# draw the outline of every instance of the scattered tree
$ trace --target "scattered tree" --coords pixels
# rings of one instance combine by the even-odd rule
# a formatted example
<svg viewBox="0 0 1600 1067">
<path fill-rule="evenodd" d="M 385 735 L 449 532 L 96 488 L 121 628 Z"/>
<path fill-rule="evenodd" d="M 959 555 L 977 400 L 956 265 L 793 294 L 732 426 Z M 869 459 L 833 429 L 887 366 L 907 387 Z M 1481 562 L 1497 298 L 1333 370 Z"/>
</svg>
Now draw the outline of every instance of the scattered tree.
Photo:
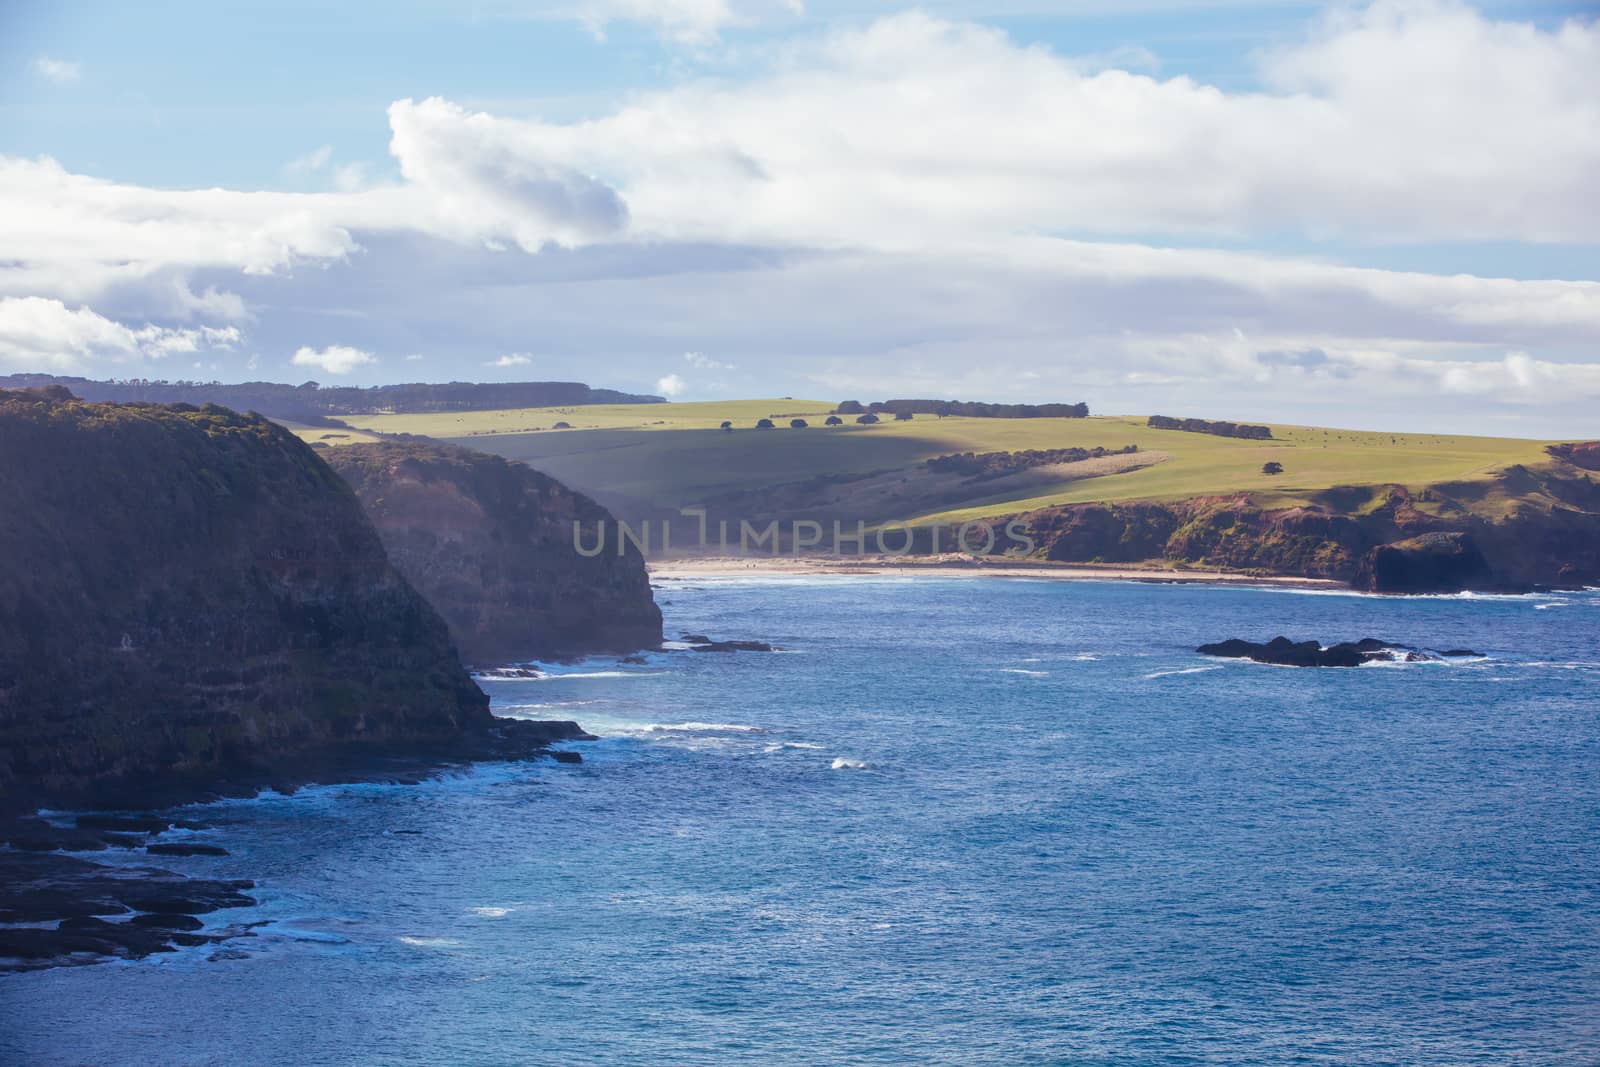
<svg viewBox="0 0 1600 1067">
<path fill-rule="evenodd" d="M 895 421 L 911 421 L 913 418 L 913 413 L 909 411 L 899 411 L 895 413 Z"/>
<path fill-rule="evenodd" d="M 808 424 L 806 420 L 799 418 L 791 419 L 789 426 L 793 429 L 804 429 L 808 427 Z"/>
<path fill-rule="evenodd" d="M 865 412 L 865 408 L 859 401 L 853 400 L 848 400 L 839 404 L 835 411 L 839 414 L 859 414 Z"/>
<path fill-rule="evenodd" d="M 724 420 L 720 425 L 721 429 L 726 432 L 732 432 L 733 428 L 733 423 L 729 420 Z"/>
<path fill-rule="evenodd" d="M 855 420 L 857 424 L 869 425 L 878 423 L 880 421 L 877 415 L 868 413 L 861 415 Z"/>
<path fill-rule="evenodd" d="M 775 427 L 774 422 L 769 418 L 762 418 L 755 424 L 755 428 L 760 429 L 771 429 Z"/>
<path fill-rule="evenodd" d="M 839 426 L 843 424 L 843 420 L 837 415 L 830 415 L 826 421 L 826 426 Z"/>
<path fill-rule="evenodd" d="M 1277 475 L 1282 473 L 1284 469 L 1283 465 L 1279 462 L 1275 461 L 1269 461 L 1262 466 L 1262 473 L 1266 475 Z"/>
<path fill-rule="evenodd" d="M 1191 418 L 1179 419 L 1166 416 L 1155 415 L 1148 418 L 1148 425 L 1153 428 L 1210 434 L 1218 436 L 1252 439 L 1272 439 L 1272 433 L 1269 427 L 1262 425 L 1239 424 L 1225 421 L 1213 421 Z"/>
<path fill-rule="evenodd" d="M 554 424 L 553 429 L 561 430 L 562 429 L 572 429 L 571 424 L 565 421 L 559 421 Z"/>
<path fill-rule="evenodd" d="M 1072 404 L 1053 403 L 1045 404 L 1000 404 L 981 402 L 923 399 L 894 399 L 886 401 L 873 402 L 869 407 L 872 412 L 897 414 L 902 411 L 918 414 L 994 418 L 1069 418 L 1086 417 L 1089 413 L 1087 405 L 1082 403 Z"/>
</svg>

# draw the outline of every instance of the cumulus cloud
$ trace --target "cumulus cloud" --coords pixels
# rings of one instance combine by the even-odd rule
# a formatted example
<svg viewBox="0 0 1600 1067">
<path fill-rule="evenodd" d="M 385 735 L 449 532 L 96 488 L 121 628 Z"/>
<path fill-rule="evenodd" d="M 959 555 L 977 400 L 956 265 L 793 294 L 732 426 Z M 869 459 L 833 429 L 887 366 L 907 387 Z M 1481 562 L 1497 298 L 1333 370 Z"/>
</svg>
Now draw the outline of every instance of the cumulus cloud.
<svg viewBox="0 0 1600 1067">
<path fill-rule="evenodd" d="M 409 186 L 425 195 L 431 209 L 428 223 L 435 231 L 467 241 L 509 238 L 530 252 L 548 243 L 575 244 L 621 235 L 630 213 L 619 192 L 578 167 L 561 161 L 559 149 L 528 146 L 506 132 L 520 127 L 484 113 L 472 113 L 449 101 L 432 98 L 421 101 L 403 100 L 390 105 L 391 149 Z"/>
<path fill-rule="evenodd" d="M 319 368 L 331 375 L 345 375 L 360 367 L 374 364 L 378 362 L 375 356 L 357 348 L 341 345 L 332 345 L 320 350 L 302 346 L 292 355 L 291 362 L 294 366 Z"/>
<path fill-rule="evenodd" d="M 1226 92 L 1180 77 L 1163 80 L 1017 43 L 995 29 L 910 12 L 788 46 L 769 73 L 745 84 L 695 81 L 639 98 L 604 118 L 566 124 L 501 118 L 437 98 L 399 101 L 390 107 L 391 149 L 403 181 L 367 187 L 361 171 L 341 168 L 334 193 L 282 193 L 144 189 L 69 173 L 51 159 L 0 158 L 0 295 L 49 295 L 81 302 L 172 270 L 222 269 L 278 274 L 359 254 L 358 233 L 417 231 L 463 243 L 539 249 L 618 241 L 703 241 L 795 247 L 910 249 L 981 236 L 1104 232 L 1335 237 L 1376 241 L 1473 238 L 1536 241 L 1600 241 L 1600 214 L 1591 210 L 1591 190 L 1600 186 L 1600 115 L 1587 103 L 1600 96 L 1600 22 L 1571 21 L 1553 30 L 1491 20 L 1451 0 L 1385 0 L 1326 20 L 1308 39 L 1262 60 L 1270 92 Z M 319 147 L 299 164 L 325 169 L 333 156 Z"/>
<path fill-rule="evenodd" d="M 58 85 L 67 85 L 75 83 L 81 79 L 81 63 L 57 59 L 41 55 L 34 60 L 33 68 L 38 75 Z"/>
<path fill-rule="evenodd" d="M 507 368 L 532 364 L 532 359 L 528 356 L 520 354 L 507 354 L 486 363 L 485 366 L 500 368 Z"/>
<path fill-rule="evenodd" d="M 52 159 L 27 160 L 0 156 L 0 247 L 6 248 L 6 259 L 0 262 L 0 294 L 44 293 L 72 300 L 90 299 L 119 285 L 154 280 L 168 284 L 164 271 L 216 267 L 255 275 L 286 270 L 299 263 L 336 260 L 353 252 L 357 246 L 347 227 L 352 221 L 373 221 L 373 205 L 325 194 L 246 193 L 222 190 L 172 191 L 125 185 L 70 173 Z"/>
<path fill-rule="evenodd" d="M 391 149 L 404 181 L 367 188 L 359 171 L 342 171 L 336 193 L 147 190 L 69 173 L 52 160 L 0 159 L 0 292 L 80 300 L 168 267 L 280 272 L 355 255 L 358 231 L 418 231 L 466 243 L 540 248 L 622 240 L 742 242 L 800 247 L 909 248 L 977 236 L 1080 232 L 1335 236 L 1354 240 L 1469 239 L 1600 242 L 1600 214 L 1590 209 L 1600 161 L 1600 22 L 1574 20 L 1552 30 L 1491 20 L 1451 0 L 1385 0 L 1327 19 L 1307 40 L 1264 57 L 1269 92 L 1227 92 L 1180 77 L 1164 80 L 1017 44 L 995 29 L 910 12 L 789 46 L 767 75 L 746 83 L 690 81 L 593 120 L 564 124 L 495 117 L 441 99 L 401 100 L 390 106 Z M 318 149 L 302 163 L 327 167 L 332 157 Z"/>
<path fill-rule="evenodd" d="M 0 298 L 0 365 L 17 370 L 81 370 L 158 359 L 174 354 L 230 348 L 242 338 L 236 327 L 166 328 L 148 324 L 133 328 L 103 316 L 86 307 L 70 308 L 60 301 L 38 297 Z"/>
<path fill-rule="evenodd" d="M 686 385 L 685 380 L 673 372 L 657 379 L 656 386 L 657 390 L 662 396 L 674 397 L 682 393 Z"/>
<path fill-rule="evenodd" d="M 598 175 L 628 202 L 636 232 L 664 237 L 822 244 L 895 244 L 995 232 L 1164 232 L 1232 235 L 1283 232 L 1383 240 L 1438 237 L 1559 241 L 1600 241 L 1600 216 L 1589 210 L 1589 191 L 1600 184 L 1600 116 L 1588 105 L 1600 92 L 1600 23 L 1572 21 L 1553 31 L 1491 20 L 1452 0 L 1381 0 L 1328 21 L 1309 40 L 1266 56 L 1269 92 L 1224 92 L 1182 76 L 1163 80 L 1118 69 L 1095 69 L 1044 48 L 1019 46 L 997 29 L 909 12 L 791 47 L 769 77 L 748 84 L 692 83 L 640 99 L 609 117 L 575 124 L 485 119 L 434 109 L 432 139 L 457 144 L 445 130 L 471 123 L 474 149 L 508 167 L 514 159 Z M 420 144 L 399 146 L 401 156 L 429 151 Z"/>
</svg>

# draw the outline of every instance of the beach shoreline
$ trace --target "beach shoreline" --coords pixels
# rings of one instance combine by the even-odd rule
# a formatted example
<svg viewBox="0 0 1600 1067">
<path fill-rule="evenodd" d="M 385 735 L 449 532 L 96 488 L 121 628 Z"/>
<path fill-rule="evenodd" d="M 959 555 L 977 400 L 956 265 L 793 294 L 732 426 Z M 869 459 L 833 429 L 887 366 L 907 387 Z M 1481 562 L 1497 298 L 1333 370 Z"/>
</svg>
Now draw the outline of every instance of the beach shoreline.
<svg viewBox="0 0 1600 1067">
<path fill-rule="evenodd" d="M 938 556 L 844 556 L 840 557 L 740 556 L 682 557 L 648 561 L 651 580 L 679 580 L 734 577 L 913 576 L 1023 578 L 1082 581 L 1137 581 L 1155 584 L 1203 584 L 1233 586 L 1266 586 L 1340 590 L 1348 589 L 1348 584 L 1332 580 L 1289 576 L 1255 575 L 1209 570 L 1008 560 L 949 553 Z"/>
</svg>

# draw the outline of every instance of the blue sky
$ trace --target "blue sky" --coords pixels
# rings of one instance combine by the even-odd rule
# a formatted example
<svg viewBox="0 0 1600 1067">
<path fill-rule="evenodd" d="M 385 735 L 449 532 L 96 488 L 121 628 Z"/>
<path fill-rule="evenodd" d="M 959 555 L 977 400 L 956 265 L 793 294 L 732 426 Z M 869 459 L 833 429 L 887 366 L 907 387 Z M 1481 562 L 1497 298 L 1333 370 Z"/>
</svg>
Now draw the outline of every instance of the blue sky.
<svg viewBox="0 0 1600 1067">
<path fill-rule="evenodd" d="M 1594 3 L 1399 1 L 1346 4 L 1014 0 L 1008 4 L 747 0 L 491 0 L 487 2 L 74 4 L 3 0 L 0 4 L 0 248 L 0 371 L 369 382 L 432 378 L 573 378 L 694 398 L 765 394 L 1088 398 L 1100 410 L 1192 409 L 1220 416 L 1590 436 L 1600 380 L 1600 236 L 1590 204 L 1600 179 L 1600 38 Z"/>
</svg>

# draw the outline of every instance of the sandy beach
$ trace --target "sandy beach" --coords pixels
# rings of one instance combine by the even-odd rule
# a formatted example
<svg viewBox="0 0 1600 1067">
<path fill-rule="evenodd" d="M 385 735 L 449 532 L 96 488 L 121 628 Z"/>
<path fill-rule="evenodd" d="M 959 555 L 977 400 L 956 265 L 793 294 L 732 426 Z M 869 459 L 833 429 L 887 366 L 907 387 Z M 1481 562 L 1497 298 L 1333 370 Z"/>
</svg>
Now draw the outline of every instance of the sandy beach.
<svg viewBox="0 0 1600 1067">
<path fill-rule="evenodd" d="M 925 557 L 859 556 L 837 557 L 743 556 L 689 557 L 649 561 L 651 579 L 666 580 L 725 577 L 775 576 L 906 576 L 1040 578 L 1059 580 L 1131 580 L 1165 584 L 1271 585 L 1323 589 L 1344 589 L 1349 587 L 1338 581 L 1297 577 L 1252 575 L 1206 570 L 1008 560 L 951 553 Z"/>
</svg>

